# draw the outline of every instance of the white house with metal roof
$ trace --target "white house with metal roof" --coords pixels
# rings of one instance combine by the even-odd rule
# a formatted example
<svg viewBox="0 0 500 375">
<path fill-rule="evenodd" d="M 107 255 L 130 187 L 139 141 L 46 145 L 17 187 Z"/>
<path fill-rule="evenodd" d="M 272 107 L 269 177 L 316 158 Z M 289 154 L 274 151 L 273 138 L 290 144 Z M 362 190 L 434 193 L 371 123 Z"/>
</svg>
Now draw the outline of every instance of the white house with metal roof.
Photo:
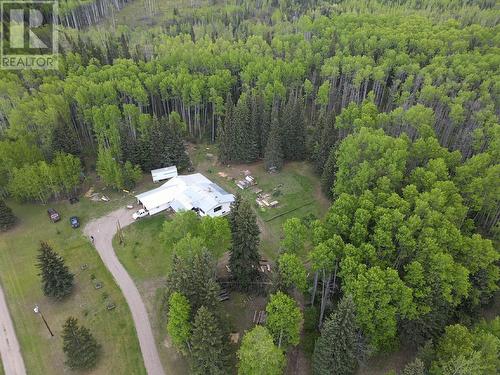
<svg viewBox="0 0 500 375">
<path fill-rule="evenodd" d="M 174 177 L 159 187 L 136 196 L 138 202 L 142 204 L 147 211 L 152 215 L 170 208 L 176 212 L 190 210 L 194 210 L 201 216 L 209 216 L 213 217 L 227 215 L 230 211 L 230 205 L 235 199 L 233 195 L 228 193 L 216 184 L 201 174 L 198 173 L 189 175 L 179 175 Z"/>
</svg>

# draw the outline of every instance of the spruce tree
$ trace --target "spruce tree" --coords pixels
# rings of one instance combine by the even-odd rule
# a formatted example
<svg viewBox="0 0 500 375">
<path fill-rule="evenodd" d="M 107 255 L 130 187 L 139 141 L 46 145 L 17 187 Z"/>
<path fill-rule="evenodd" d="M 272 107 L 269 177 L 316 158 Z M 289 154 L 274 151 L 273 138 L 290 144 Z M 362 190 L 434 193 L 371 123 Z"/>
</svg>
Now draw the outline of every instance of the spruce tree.
<svg viewBox="0 0 500 375">
<path fill-rule="evenodd" d="M 182 294 L 187 298 L 192 309 L 192 311 L 196 311 L 199 307 L 204 306 L 211 309 L 215 309 L 218 303 L 218 296 L 221 288 L 215 279 L 215 262 L 208 250 L 204 249 L 201 253 L 193 255 L 187 258 L 182 258 L 176 255 L 173 256 L 171 271 L 168 278 L 168 285 L 167 296 L 170 296 L 173 292 L 178 292 Z"/>
<path fill-rule="evenodd" d="M 63 327 L 63 350 L 66 356 L 65 364 L 73 370 L 80 369 L 92 369 L 96 364 L 100 353 L 101 347 L 91 333 L 86 327 L 78 325 L 78 320 L 70 316 L 66 321 Z"/>
<path fill-rule="evenodd" d="M 41 246 L 39 250 L 37 267 L 40 269 L 40 273 L 42 285 L 42 289 L 45 295 L 49 297 L 53 297 L 57 299 L 61 299 L 68 295 L 72 292 L 74 276 L 65 264 L 63 258 L 59 255 L 45 242 L 41 242 Z"/>
<path fill-rule="evenodd" d="M 252 118 L 251 113 L 251 99 L 245 93 L 240 96 L 235 112 L 235 126 L 239 129 L 240 141 L 238 147 L 240 154 L 239 160 L 246 162 L 252 162 L 258 159 L 258 144 L 257 138 L 258 136 L 255 122 Z"/>
<path fill-rule="evenodd" d="M 293 103 L 293 116 L 291 129 L 290 134 L 291 138 L 291 142 L 293 145 L 293 149 L 287 160 L 305 160 L 307 151 L 306 148 L 306 134 L 304 114 L 303 110 L 304 104 L 301 99 L 296 99 Z"/>
<path fill-rule="evenodd" d="M 355 308 L 352 298 L 346 295 L 340 302 L 336 311 L 325 322 L 321 331 L 321 335 L 316 342 L 313 357 L 313 375 L 330 375 L 334 374 L 343 375 L 354 374 L 364 353 L 363 343 L 360 339 L 359 329 L 356 323 Z"/>
<path fill-rule="evenodd" d="M 271 128 L 269 133 L 266 147 L 264 157 L 265 168 L 270 171 L 279 171 L 283 166 L 283 156 L 281 140 L 281 133 L 277 114 L 273 110 Z"/>
<path fill-rule="evenodd" d="M 218 126 L 217 133 L 219 156 L 219 161 L 224 164 L 228 163 L 232 160 L 233 144 L 234 141 L 233 136 L 233 131 L 232 131 L 234 111 L 233 108 L 232 98 L 229 93 L 226 99 L 225 110 L 225 115 L 223 123 Z"/>
<path fill-rule="evenodd" d="M 284 160 L 293 160 L 294 156 L 294 149 L 295 147 L 293 134 L 295 122 L 294 115 L 294 103 L 291 97 L 286 104 L 282 109 L 280 120 L 281 135 L 280 137 L 283 156 Z"/>
<path fill-rule="evenodd" d="M 252 209 L 249 202 L 242 199 L 241 195 L 238 194 L 235 201 L 232 205 L 230 216 L 230 221 L 232 237 L 229 262 L 232 275 L 236 280 L 241 288 L 247 289 L 252 281 L 256 279 L 258 275 L 259 257 L 258 249 L 259 245 L 259 237 L 260 231 L 257 224 L 255 214 Z"/>
<path fill-rule="evenodd" d="M 249 102 L 250 112 L 250 128 L 255 133 L 255 137 L 254 141 L 256 146 L 256 159 L 262 156 L 262 148 L 263 150 L 262 141 L 262 134 L 264 126 L 264 104 L 262 96 L 253 94 L 250 98 Z"/>
<path fill-rule="evenodd" d="M 51 144 L 53 153 L 60 151 L 62 152 L 79 156 L 81 152 L 81 149 L 77 135 L 74 129 L 66 122 L 62 119 L 59 119 L 54 128 L 52 134 L 52 140 Z"/>
<path fill-rule="evenodd" d="M 248 126 L 249 118 L 249 113 L 245 94 L 242 94 L 234 108 L 231 127 L 232 131 L 231 159 L 233 161 L 245 161 L 246 146 L 245 141 L 246 143 L 245 137 L 247 136 L 246 131 Z"/>
<path fill-rule="evenodd" d="M 191 338 L 192 374 L 209 375 L 228 374 L 227 361 L 228 357 L 227 338 L 216 316 L 205 307 L 203 305 L 197 312 L 193 324 L 193 328 Z"/>
<path fill-rule="evenodd" d="M 4 231 L 10 229 L 15 224 L 17 220 L 12 211 L 6 204 L 4 200 L 0 200 L 0 231 Z"/>
</svg>

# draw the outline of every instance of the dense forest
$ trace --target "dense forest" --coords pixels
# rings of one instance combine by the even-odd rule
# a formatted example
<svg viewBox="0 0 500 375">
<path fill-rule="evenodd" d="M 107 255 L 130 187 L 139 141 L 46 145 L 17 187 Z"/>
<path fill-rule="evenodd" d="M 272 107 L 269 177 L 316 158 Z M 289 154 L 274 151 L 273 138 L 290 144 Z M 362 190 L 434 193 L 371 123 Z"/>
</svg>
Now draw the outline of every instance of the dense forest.
<svg viewBox="0 0 500 375">
<path fill-rule="evenodd" d="M 461 364 L 476 374 L 489 374 L 500 365 L 479 342 L 487 337 L 499 349 L 498 328 L 477 322 L 482 308 L 490 302 L 498 289 L 500 225 L 500 8 L 495 0 L 399 0 L 278 1 L 248 0 L 183 4 L 162 13 L 156 1 L 144 1 L 144 13 L 156 22 L 154 28 L 115 26 L 115 15 L 128 1 L 65 1 L 61 15 L 61 54 L 58 71 L 0 71 L 0 196 L 42 202 L 72 194 L 80 185 L 83 173 L 95 171 L 108 186 L 118 189 L 132 188 L 144 171 L 175 164 L 183 171 L 190 167 L 185 141 L 217 143 L 219 161 L 224 164 L 263 161 L 269 172 L 278 172 L 287 161 L 308 160 L 321 179 L 323 189 L 333 203 L 327 215 L 304 228 L 304 242 L 312 244 L 308 264 L 315 279 L 307 281 L 320 310 L 319 326 L 324 327 L 318 345 L 327 345 L 340 315 L 327 317 L 342 296 L 350 296 L 340 304 L 356 323 L 351 329 L 362 332 L 363 342 L 370 353 L 393 351 L 401 344 L 428 348 L 412 366 L 437 374 L 451 374 Z M 332 372 L 331 352 L 318 347 L 313 360 L 316 374 Z M 449 348 L 454 335 L 468 338 L 471 350 Z M 87 27 L 110 17 L 106 29 Z M 344 374 L 358 367 L 351 363 Z"/>
</svg>

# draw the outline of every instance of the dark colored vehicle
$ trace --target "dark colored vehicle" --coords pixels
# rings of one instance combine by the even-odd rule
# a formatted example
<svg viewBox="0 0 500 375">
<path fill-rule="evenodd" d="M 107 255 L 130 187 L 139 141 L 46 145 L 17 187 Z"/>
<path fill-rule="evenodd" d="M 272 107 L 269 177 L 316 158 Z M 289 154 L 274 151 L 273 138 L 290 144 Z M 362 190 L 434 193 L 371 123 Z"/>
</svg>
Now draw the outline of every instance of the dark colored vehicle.
<svg viewBox="0 0 500 375">
<path fill-rule="evenodd" d="M 55 223 L 56 222 L 60 220 L 60 216 L 58 212 L 54 209 L 53 208 L 49 208 L 47 211 L 49 217 L 51 221 Z"/>
<path fill-rule="evenodd" d="M 81 225 L 80 224 L 78 217 L 74 216 L 70 218 L 70 223 L 72 227 L 73 228 L 77 228 Z"/>
<path fill-rule="evenodd" d="M 74 204 L 80 201 L 79 200 L 77 197 L 70 197 L 69 200 L 70 204 Z"/>
</svg>

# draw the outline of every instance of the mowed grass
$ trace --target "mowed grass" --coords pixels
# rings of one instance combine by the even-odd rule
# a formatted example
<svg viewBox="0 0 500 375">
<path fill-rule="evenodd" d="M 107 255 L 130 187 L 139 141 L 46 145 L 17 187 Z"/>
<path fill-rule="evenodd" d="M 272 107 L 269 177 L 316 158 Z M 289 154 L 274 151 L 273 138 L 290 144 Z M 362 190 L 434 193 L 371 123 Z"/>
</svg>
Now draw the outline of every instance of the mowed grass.
<svg viewBox="0 0 500 375">
<path fill-rule="evenodd" d="M 110 194 L 111 202 L 92 202 L 82 197 L 79 203 L 72 205 L 66 202 L 46 205 L 8 203 L 12 208 L 19 221 L 16 227 L 5 233 L 0 234 L 0 281 L 4 289 L 28 373 L 44 375 L 51 374 L 67 374 L 69 370 L 65 368 L 61 334 L 63 322 L 70 316 L 76 317 L 93 332 L 103 349 L 97 368 L 85 373 L 92 374 L 146 374 L 130 311 L 120 291 L 109 272 L 105 268 L 95 250 L 83 235 L 81 229 L 74 230 L 70 227 L 69 216 L 80 216 L 82 228 L 90 218 L 100 216 L 131 201 L 131 197 L 126 194 Z M 75 288 L 71 296 L 60 302 L 53 301 L 44 296 L 41 290 L 40 281 L 35 263 L 40 241 L 46 241 L 66 260 L 66 264 L 75 275 Z M 56 337 L 51 338 L 40 317 L 34 314 L 33 307 L 35 303 L 39 304 Z M 54 207 L 61 215 L 61 221 L 54 224 L 49 221 L 46 211 L 48 207 Z M 103 283 L 104 288 L 96 290 L 90 276 L 95 274 L 95 280 Z M 117 307 L 109 312 L 106 307 L 107 303 L 113 301 Z M 89 269 L 81 270 L 82 264 L 87 264 Z"/>
<path fill-rule="evenodd" d="M 113 245 L 120 261 L 137 282 L 142 282 L 156 278 L 165 276 L 170 266 L 171 260 L 171 251 L 161 243 L 159 237 L 165 218 L 162 214 L 142 219 L 123 229 L 124 244 L 120 244 L 116 235 L 114 239 Z"/>
<path fill-rule="evenodd" d="M 158 215 L 142 219 L 124 228 L 122 232 L 124 241 L 121 245 L 117 234 L 113 241 L 113 246 L 119 259 L 133 279 L 139 290 L 146 306 L 157 344 L 161 360 L 167 374 L 181 375 L 189 373 L 187 362 L 171 345 L 166 333 L 166 319 L 163 307 L 166 279 L 171 265 L 172 255 L 172 249 L 163 244 L 159 236 L 166 218 L 162 213 Z"/>
<path fill-rule="evenodd" d="M 295 217 L 302 218 L 310 217 L 315 218 L 322 218 L 330 206 L 330 202 L 324 195 L 321 190 L 319 177 L 315 175 L 310 164 L 306 162 L 288 162 L 280 172 L 271 174 L 266 171 L 262 162 L 227 166 L 220 165 L 216 160 L 217 150 L 214 145 L 200 145 L 195 148 L 191 147 L 190 152 L 191 158 L 196 171 L 204 174 L 229 192 L 234 194 L 239 193 L 246 199 L 251 202 L 258 216 L 261 233 L 261 250 L 264 254 L 272 259 L 276 258 L 279 252 L 283 224 L 287 219 Z M 279 202 L 278 206 L 274 208 L 265 208 L 259 207 L 255 200 L 257 196 L 249 189 L 241 190 L 231 178 L 238 180 L 244 179 L 244 170 L 250 171 L 252 176 L 256 178 L 257 186 L 271 196 L 266 200 L 270 202 L 275 200 Z M 219 172 L 225 173 L 229 177 L 220 177 Z M 206 157 L 210 153 L 215 157 Z"/>
</svg>

